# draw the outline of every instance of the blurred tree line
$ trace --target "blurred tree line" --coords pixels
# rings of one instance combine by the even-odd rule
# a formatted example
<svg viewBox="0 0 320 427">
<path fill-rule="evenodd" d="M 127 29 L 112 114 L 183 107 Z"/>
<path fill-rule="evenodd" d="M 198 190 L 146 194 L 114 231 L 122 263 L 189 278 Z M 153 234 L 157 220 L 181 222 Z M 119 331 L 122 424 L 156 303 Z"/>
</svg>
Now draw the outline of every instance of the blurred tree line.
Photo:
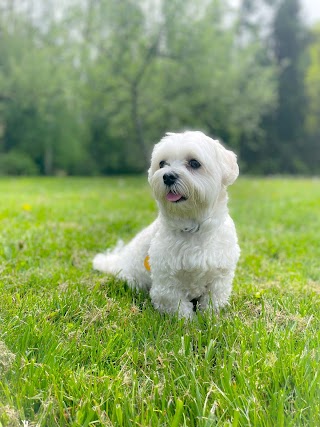
<svg viewBox="0 0 320 427">
<path fill-rule="evenodd" d="M 34 0 L 0 0 L 0 174 L 105 174 L 142 172 L 147 168 L 152 147 L 166 131 L 179 131 L 183 129 L 199 129 L 219 138 L 239 154 L 242 171 L 254 173 L 319 173 L 320 150 L 318 120 L 320 113 L 320 25 L 308 29 L 302 21 L 300 0 L 243 0 L 237 9 L 225 0 L 68 0 L 67 5 L 57 0 L 42 2 Z"/>
</svg>

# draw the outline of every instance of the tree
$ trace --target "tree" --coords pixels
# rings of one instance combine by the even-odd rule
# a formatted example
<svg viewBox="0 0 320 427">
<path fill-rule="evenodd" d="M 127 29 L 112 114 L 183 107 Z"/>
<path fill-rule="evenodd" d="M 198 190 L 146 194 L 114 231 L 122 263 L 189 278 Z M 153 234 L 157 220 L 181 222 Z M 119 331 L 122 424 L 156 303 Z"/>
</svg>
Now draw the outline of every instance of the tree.
<svg viewBox="0 0 320 427">
<path fill-rule="evenodd" d="M 277 107 L 268 114 L 264 115 L 262 122 L 262 138 L 258 139 L 256 144 L 242 144 L 242 152 L 245 158 L 252 164 L 256 163 L 256 171 L 267 173 L 310 173 L 310 154 L 313 150 L 307 137 L 305 128 L 308 99 L 305 84 L 306 65 L 308 61 L 307 55 L 308 31 L 301 17 L 301 6 L 299 0 L 243 0 L 242 4 L 241 25 L 246 31 L 246 36 L 258 33 L 265 46 L 265 52 L 264 59 L 265 63 L 276 62 L 278 71 L 277 84 Z M 265 18 L 261 20 L 261 13 Z M 260 22 L 265 22 L 262 26 Z"/>
<path fill-rule="evenodd" d="M 12 150 L 26 153 L 35 161 L 42 173 L 49 175 L 58 169 L 71 169 L 79 160 L 82 151 L 81 144 L 78 138 L 81 127 L 76 111 L 76 104 L 72 82 L 66 82 L 65 77 L 72 70 L 70 63 L 66 63 L 64 50 L 57 42 L 57 34 L 50 34 L 51 28 L 44 31 L 33 27 L 26 20 L 24 15 L 16 14 L 15 19 L 16 24 L 13 30 L 8 27 L 2 22 L 2 30 L 0 43 L 1 59 L 0 79 L 1 85 L 0 93 L 5 94 L 8 100 L 2 110 L 2 118 L 5 130 L 3 137 L 2 150 L 8 152 Z"/>
<path fill-rule="evenodd" d="M 306 123 L 306 137 L 311 148 L 306 152 L 308 163 L 311 167 L 311 170 L 315 173 L 319 173 L 320 143 L 319 145 L 320 135 L 319 123 L 320 111 L 320 24 L 316 24 L 312 30 L 311 35 L 311 39 L 308 50 L 309 56 L 309 62 L 306 73 L 305 82 L 308 99 Z"/>
<path fill-rule="evenodd" d="M 89 109 L 93 116 L 92 127 L 95 137 L 92 147 L 97 163 L 105 158 L 104 172 L 108 172 L 114 163 L 122 164 L 125 169 L 135 167 L 139 170 L 146 168 L 152 144 L 166 131 L 184 128 L 201 128 L 223 139 L 232 146 L 239 146 L 240 136 L 244 135 L 251 140 L 259 130 L 261 116 L 274 104 L 275 82 L 274 68 L 271 63 L 266 67 L 260 60 L 263 45 L 258 40 L 242 46 L 238 44 L 236 27 L 230 14 L 230 24 L 226 24 L 229 9 L 222 0 L 209 3 L 201 0 L 195 7 L 194 1 L 166 0 L 151 2 L 154 7 L 151 12 L 143 7 L 144 2 L 116 2 L 108 0 L 102 0 L 95 4 L 96 9 L 91 11 L 92 32 L 88 38 L 89 44 L 96 47 L 94 58 L 88 65 L 88 78 L 90 85 L 98 90 L 88 92 Z M 123 150 L 126 154 L 115 159 L 110 152 L 116 146 L 118 156 Z M 99 27 L 99 17 L 104 14 L 103 26 Z"/>
<path fill-rule="evenodd" d="M 265 0 L 272 8 L 270 24 L 270 31 L 266 31 L 266 47 L 275 60 L 278 67 L 278 87 L 277 94 L 278 104 L 272 113 L 264 116 L 263 121 L 264 137 L 265 143 L 256 150 L 256 159 L 259 169 L 266 173 L 304 173 L 308 171 L 306 154 L 307 150 L 305 136 L 305 114 L 307 102 L 304 83 L 305 67 L 306 62 L 305 51 L 307 40 L 307 31 L 301 17 L 301 8 L 299 0 L 277 0 L 269 1 Z"/>
<path fill-rule="evenodd" d="M 303 142 L 304 139 L 303 134 L 305 119 L 306 100 L 304 86 L 304 67 L 302 55 L 306 45 L 306 32 L 300 16 L 300 4 L 299 0 L 282 0 L 277 9 L 273 25 L 274 49 L 276 59 L 281 68 L 279 79 L 279 101 L 275 119 L 275 123 L 277 142 L 272 144 L 273 154 L 278 156 L 281 169 L 285 172 L 295 172 L 299 171 L 303 172 L 304 167 L 303 156 L 304 147 Z"/>
<path fill-rule="evenodd" d="M 221 138 L 244 154 L 243 147 L 253 145 L 261 135 L 261 118 L 273 108 L 275 100 L 275 69 L 271 61 L 265 61 L 263 44 L 258 35 L 240 40 L 236 15 L 225 1 L 189 0 L 122 0 L 87 0 L 73 3 L 64 9 L 62 18 L 56 20 L 53 13 L 43 20 L 31 18 L 32 14 L 15 11 L 15 21 L 20 23 L 9 29 L 6 19 L 2 22 L 4 37 L 0 43 L 0 59 L 3 63 L 0 73 L 0 94 L 9 98 L 3 103 L 3 150 L 27 153 L 45 174 L 51 174 L 61 169 L 69 173 L 116 173 L 139 172 L 146 169 L 153 144 L 167 131 L 179 131 L 184 128 L 199 128 Z"/>
</svg>

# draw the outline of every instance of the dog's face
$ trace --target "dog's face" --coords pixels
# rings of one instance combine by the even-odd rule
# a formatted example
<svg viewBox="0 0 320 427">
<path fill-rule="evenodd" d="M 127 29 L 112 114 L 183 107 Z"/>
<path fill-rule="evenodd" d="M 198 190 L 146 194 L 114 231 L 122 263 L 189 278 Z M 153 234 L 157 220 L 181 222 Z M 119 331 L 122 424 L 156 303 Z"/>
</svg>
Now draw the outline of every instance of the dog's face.
<svg viewBox="0 0 320 427">
<path fill-rule="evenodd" d="M 151 160 L 151 164 L 148 175 L 150 184 L 155 198 L 160 205 L 166 212 L 183 216 L 183 213 L 196 216 L 198 212 L 213 206 L 220 193 L 221 189 L 233 183 L 238 176 L 239 172 L 235 154 L 227 150 L 217 141 L 211 139 L 201 132 L 189 132 L 177 134 L 168 133 L 154 148 Z"/>
</svg>

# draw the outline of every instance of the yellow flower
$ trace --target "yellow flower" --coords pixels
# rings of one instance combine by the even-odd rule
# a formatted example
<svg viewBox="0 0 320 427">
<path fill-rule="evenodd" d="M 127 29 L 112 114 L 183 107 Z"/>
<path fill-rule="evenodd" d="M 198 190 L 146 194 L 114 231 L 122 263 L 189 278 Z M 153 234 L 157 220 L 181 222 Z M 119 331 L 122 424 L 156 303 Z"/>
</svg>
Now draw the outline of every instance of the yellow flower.
<svg viewBox="0 0 320 427">
<path fill-rule="evenodd" d="M 25 211 L 26 211 L 30 212 L 31 210 L 32 209 L 30 204 L 26 203 L 22 205 L 22 209 Z"/>
<path fill-rule="evenodd" d="M 263 294 L 264 294 L 264 290 L 260 290 L 262 291 L 257 291 L 254 295 L 256 299 L 261 299 Z"/>
</svg>

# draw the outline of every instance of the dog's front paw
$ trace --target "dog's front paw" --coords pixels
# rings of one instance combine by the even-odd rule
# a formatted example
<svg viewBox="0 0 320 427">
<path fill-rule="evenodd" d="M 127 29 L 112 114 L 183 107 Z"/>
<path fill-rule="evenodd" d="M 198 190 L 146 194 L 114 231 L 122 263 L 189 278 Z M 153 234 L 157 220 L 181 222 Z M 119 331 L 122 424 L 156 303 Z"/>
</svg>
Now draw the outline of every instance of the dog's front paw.
<svg viewBox="0 0 320 427">
<path fill-rule="evenodd" d="M 179 318 L 183 318 L 188 320 L 192 320 L 194 316 L 193 303 L 191 302 L 180 302 L 178 310 L 178 314 Z"/>
<path fill-rule="evenodd" d="M 189 301 L 185 301 L 178 296 L 173 295 L 169 295 L 163 292 L 163 290 L 153 287 L 150 291 L 150 295 L 152 302 L 153 306 L 162 313 L 178 314 L 179 318 L 192 319 L 194 315 L 193 307 L 193 303 Z"/>
</svg>

